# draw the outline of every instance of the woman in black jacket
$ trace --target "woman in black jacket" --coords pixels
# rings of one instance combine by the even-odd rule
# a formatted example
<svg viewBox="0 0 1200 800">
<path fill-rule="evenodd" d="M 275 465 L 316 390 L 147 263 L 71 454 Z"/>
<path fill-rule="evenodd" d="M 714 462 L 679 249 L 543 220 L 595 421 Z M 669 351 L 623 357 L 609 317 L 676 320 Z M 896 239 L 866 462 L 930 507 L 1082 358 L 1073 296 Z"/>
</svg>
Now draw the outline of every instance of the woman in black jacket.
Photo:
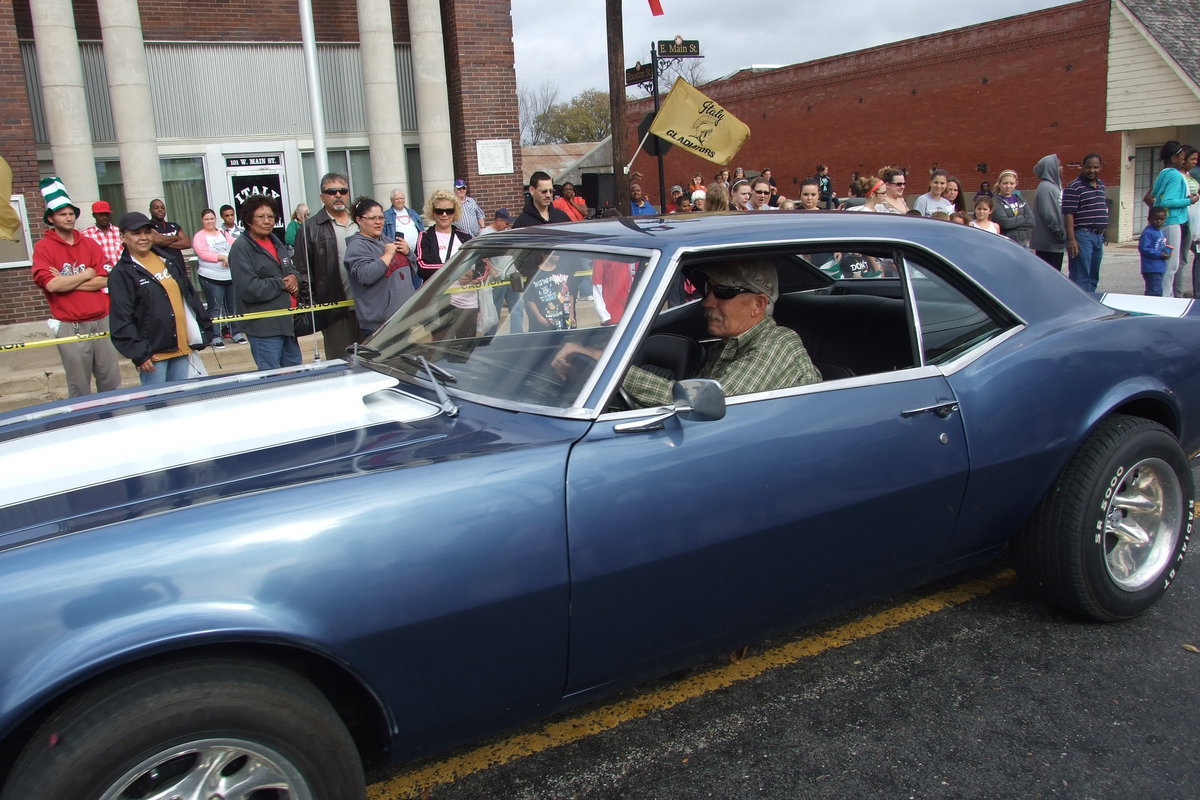
<svg viewBox="0 0 1200 800">
<path fill-rule="evenodd" d="M 283 256 L 285 246 L 273 233 L 277 215 L 273 200 L 262 195 L 253 195 L 242 204 L 241 213 L 246 234 L 238 238 L 230 249 L 229 262 L 239 312 L 246 314 L 258 312 L 283 310 L 296 307 L 299 290 L 298 271 Z M 293 315 L 282 314 L 277 316 L 240 321 L 240 328 L 249 338 L 253 357 L 259 370 L 298 365 L 303 362 L 295 333 L 295 324 Z"/>
<path fill-rule="evenodd" d="M 179 250 L 152 246 L 153 223 L 141 212 L 131 212 L 122 217 L 119 227 L 125 246 L 121 257 L 110 273 L 108 285 L 110 301 L 110 334 L 113 345 L 137 367 L 141 385 L 187 379 L 189 372 L 188 358 L 192 351 L 202 349 L 213 336 L 213 327 L 204 305 L 188 279 Z"/>
</svg>

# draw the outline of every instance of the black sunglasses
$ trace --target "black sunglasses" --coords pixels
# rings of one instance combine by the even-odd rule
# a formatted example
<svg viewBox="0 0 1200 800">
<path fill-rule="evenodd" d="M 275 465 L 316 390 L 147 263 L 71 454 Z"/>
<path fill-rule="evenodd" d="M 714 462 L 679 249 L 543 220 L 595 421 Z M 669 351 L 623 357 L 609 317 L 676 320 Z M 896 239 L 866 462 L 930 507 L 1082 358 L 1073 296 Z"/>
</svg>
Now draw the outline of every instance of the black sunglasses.
<svg viewBox="0 0 1200 800">
<path fill-rule="evenodd" d="M 349 193 L 348 188 L 331 188 L 322 190 L 322 193 L 330 195 L 348 195 Z"/>
<path fill-rule="evenodd" d="M 433 211 L 435 214 L 442 215 L 452 215 L 454 212 L 454 208 L 434 208 Z"/>
<path fill-rule="evenodd" d="M 711 292 L 718 300 L 729 300 L 743 293 L 756 293 L 754 290 L 738 286 L 725 285 L 709 283 L 705 281 L 702 288 L 704 297 Z"/>
</svg>

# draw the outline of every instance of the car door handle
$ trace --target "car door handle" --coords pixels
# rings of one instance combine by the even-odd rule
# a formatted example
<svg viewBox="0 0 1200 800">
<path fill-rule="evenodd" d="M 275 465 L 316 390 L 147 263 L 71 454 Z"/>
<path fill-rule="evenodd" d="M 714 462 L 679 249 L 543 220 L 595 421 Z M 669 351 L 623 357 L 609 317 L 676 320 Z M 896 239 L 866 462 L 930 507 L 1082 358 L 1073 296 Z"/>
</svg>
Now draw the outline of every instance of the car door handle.
<svg viewBox="0 0 1200 800">
<path fill-rule="evenodd" d="M 948 417 L 959 410 L 959 404 L 955 401 L 907 410 L 901 412 L 901 417 L 909 417 L 924 413 L 932 413 L 939 417 L 944 419 Z"/>
</svg>

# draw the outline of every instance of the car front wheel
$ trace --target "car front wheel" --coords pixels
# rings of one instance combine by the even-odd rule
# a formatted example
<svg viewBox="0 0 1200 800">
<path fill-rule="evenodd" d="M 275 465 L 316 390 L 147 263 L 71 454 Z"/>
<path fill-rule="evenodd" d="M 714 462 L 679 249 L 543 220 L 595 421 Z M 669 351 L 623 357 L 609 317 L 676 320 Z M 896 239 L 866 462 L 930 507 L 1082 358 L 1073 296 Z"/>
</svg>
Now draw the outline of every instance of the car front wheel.
<svg viewBox="0 0 1200 800">
<path fill-rule="evenodd" d="M 1193 506 L 1193 483 L 1189 463 L 1175 437 L 1161 425 L 1145 419 L 1116 415 L 1105 420 L 1088 438 L 1049 491 L 1013 544 L 1015 562 L 1024 579 L 1059 608 L 1101 621 L 1114 621 L 1135 617 L 1157 602 L 1177 574 L 1191 533 Z"/>
<path fill-rule="evenodd" d="M 54 712 L 18 758 L 3 794 L 4 800 L 48 800 L 67 797 L 82 800 L 132 800 L 137 799 L 222 800 L 359 800 L 366 794 L 361 764 L 352 739 L 330 704 L 312 685 L 292 673 L 267 664 L 219 659 L 175 662 L 144 669 L 83 692 Z"/>
</svg>

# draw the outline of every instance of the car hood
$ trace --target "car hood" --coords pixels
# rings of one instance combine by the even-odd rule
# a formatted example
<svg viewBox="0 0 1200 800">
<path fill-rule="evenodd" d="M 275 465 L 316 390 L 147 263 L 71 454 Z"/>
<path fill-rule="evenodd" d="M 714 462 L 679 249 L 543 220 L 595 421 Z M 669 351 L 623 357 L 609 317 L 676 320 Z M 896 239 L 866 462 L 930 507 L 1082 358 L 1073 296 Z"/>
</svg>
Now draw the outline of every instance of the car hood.
<svg viewBox="0 0 1200 800">
<path fill-rule="evenodd" d="M 401 466 L 419 446 L 477 432 L 485 424 L 467 415 L 449 424 L 436 404 L 399 389 L 395 378 L 339 363 L 321 368 L 235 380 L 196 381 L 178 385 L 168 392 L 134 390 L 45 406 L 0 418 L 0 473 L 11 477 L 0 488 L 0 537 L 19 531 L 40 535 L 59 533 L 238 494 L 378 468 Z"/>
</svg>

